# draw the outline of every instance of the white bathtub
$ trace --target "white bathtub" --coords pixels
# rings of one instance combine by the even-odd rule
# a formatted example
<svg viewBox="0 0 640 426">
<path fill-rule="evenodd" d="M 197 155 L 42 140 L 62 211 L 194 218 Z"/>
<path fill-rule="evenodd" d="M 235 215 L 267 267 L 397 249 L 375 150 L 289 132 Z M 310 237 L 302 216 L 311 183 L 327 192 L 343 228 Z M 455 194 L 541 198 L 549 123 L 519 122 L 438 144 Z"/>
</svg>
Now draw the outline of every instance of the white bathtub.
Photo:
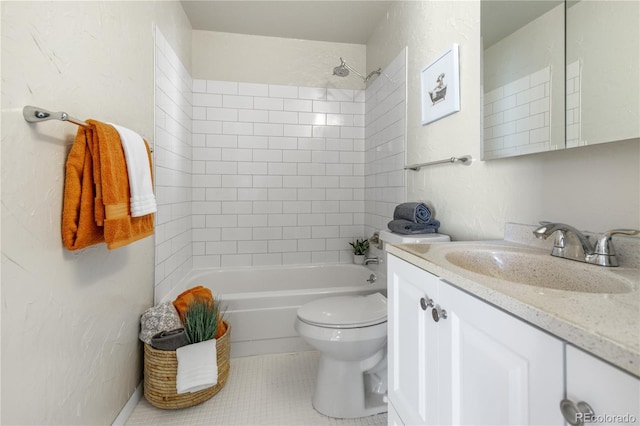
<svg viewBox="0 0 640 426">
<path fill-rule="evenodd" d="M 294 329 L 297 308 L 310 301 L 328 296 L 366 294 L 380 292 L 386 295 L 386 277 L 365 267 L 347 264 L 335 265 L 290 266 L 232 269 L 203 269 L 195 270 L 188 274 L 179 286 L 170 293 L 164 300 L 174 300 L 180 292 L 192 287 L 200 285 L 210 288 L 214 296 L 222 300 L 227 309 L 225 317 L 232 326 L 231 344 L 231 357 L 237 357 L 271 353 L 283 353 L 313 349 L 300 339 Z M 371 274 L 375 274 L 376 279 L 374 283 L 367 282 Z"/>
</svg>

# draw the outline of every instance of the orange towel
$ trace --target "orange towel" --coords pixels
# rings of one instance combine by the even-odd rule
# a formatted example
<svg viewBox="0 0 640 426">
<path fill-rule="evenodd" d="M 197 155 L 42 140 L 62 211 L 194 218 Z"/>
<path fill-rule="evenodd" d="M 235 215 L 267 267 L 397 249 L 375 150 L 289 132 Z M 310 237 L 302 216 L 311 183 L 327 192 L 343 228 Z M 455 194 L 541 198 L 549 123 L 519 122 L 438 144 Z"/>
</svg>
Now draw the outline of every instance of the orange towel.
<svg viewBox="0 0 640 426">
<path fill-rule="evenodd" d="M 93 120 L 88 120 L 94 129 L 93 136 L 93 148 L 97 147 L 98 156 L 94 155 L 94 176 L 96 176 L 96 156 L 99 163 L 99 178 L 96 178 L 96 211 L 100 212 L 99 204 L 104 204 L 104 237 L 109 249 L 118 248 L 153 234 L 154 230 L 154 214 L 131 218 L 129 209 L 130 195 L 128 177 L 125 158 L 119 134 L 113 126 Z M 101 219 L 101 215 L 96 215 L 97 222 Z M 148 156 L 150 153 L 147 145 Z"/>
<path fill-rule="evenodd" d="M 202 286 L 197 286 L 183 292 L 174 300 L 173 304 L 184 324 L 184 317 L 188 309 L 189 304 L 194 300 L 199 299 L 212 303 L 214 300 L 211 290 Z M 215 337 L 217 339 L 225 333 L 226 327 L 219 317 L 218 320 L 218 326 Z"/>
<path fill-rule="evenodd" d="M 78 250 L 104 241 L 103 229 L 96 223 L 94 211 L 95 190 L 93 172 L 93 161 L 91 153 L 92 130 L 80 127 L 73 145 L 67 159 L 65 181 L 62 220 L 62 237 L 65 247 L 69 250 Z"/>
<path fill-rule="evenodd" d="M 67 161 L 62 227 L 63 243 L 68 250 L 75 250 L 105 241 L 109 249 L 117 248 L 154 234 L 154 214 L 134 218 L 130 216 L 129 202 L 130 196 L 126 163 L 118 132 L 110 125 L 89 119 L 90 129 L 80 127 Z M 150 152 L 147 144 L 147 151 L 150 159 Z"/>
</svg>

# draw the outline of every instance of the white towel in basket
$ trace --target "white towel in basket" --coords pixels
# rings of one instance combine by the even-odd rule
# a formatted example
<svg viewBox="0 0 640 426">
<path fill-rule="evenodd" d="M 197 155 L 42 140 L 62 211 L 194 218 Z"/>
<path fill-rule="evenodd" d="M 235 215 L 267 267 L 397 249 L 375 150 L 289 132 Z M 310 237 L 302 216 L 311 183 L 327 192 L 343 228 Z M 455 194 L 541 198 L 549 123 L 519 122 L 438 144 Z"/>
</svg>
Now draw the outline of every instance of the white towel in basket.
<svg viewBox="0 0 640 426">
<path fill-rule="evenodd" d="M 195 392 L 218 384 L 218 372 L 216 346 L 216 340 L 212 339 L 206 341 L 188 345 L 181 347 L 176 350 L 176 354 L 178 363 L 177 369 L 176 384 L 177 394 L 181 394 L 189 392 Z"/>
</svg>

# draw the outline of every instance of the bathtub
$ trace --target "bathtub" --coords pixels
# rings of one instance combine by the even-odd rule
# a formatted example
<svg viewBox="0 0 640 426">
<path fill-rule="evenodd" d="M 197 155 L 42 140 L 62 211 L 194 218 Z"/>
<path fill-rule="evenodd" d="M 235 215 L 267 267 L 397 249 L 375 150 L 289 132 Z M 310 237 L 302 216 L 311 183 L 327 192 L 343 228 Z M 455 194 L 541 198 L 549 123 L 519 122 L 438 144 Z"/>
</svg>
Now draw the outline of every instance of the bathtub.
<svg viewBox="0 0 640 426">
<path fill-rule="evenodd" d="M 222 301 L 226 309 L 225 317 L 232 327 L 231 342 L 231 357 L 238 357 L 262 354 L 294 352 L 312 350 L 295 332 L 294 325 L 298 307 L 310 301 L 320 298 L 342 295 L 362 295 L 378 292 L 386 295 L 386 279 L 384 272 L 374 271 L 363 266 L 341 264 L 333 265 L 289 266 L 231 269 L 200 269 L 191 271 L 185 278 L 164 300 L 174 300 L 180 292 L 197 285 L 201 285 L 211 289 L 215 297 Z M 376 279 L 373 283 L 367 281 L 373 273 Z"/>
</svg>

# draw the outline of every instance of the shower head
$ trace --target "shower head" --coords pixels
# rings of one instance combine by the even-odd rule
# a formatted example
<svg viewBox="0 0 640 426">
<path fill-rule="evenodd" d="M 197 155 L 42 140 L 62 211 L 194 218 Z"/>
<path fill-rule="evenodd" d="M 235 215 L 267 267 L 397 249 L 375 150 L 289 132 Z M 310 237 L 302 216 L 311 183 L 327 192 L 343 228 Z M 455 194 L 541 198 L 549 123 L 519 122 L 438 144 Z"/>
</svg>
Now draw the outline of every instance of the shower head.
<svg viewBox="0 0 640 426">
<path fill-rule="evenodd" d="M 381 75 L 381 68 L 370 73 L 366 77 L 361 74 L 357 71 L 352 68 L 344 61 L 342 57 L 340 57 L 341 64 L 333 69 L 333 75 L 340 77 L 346 77 L 352 72 L 361 78 L 362 78 L 365 83 L 371 78 L 375 75 Z"/>
<path fill-rule="evenodd" d="M 341 62 L 341 64 L 333 69 L 333 75 L 339 76 L 340 77 L 344 77 L 348 76 L 350 72 L 349 69 L 347 65 L 342 58 L 340 58 Z"/>
</svg>

